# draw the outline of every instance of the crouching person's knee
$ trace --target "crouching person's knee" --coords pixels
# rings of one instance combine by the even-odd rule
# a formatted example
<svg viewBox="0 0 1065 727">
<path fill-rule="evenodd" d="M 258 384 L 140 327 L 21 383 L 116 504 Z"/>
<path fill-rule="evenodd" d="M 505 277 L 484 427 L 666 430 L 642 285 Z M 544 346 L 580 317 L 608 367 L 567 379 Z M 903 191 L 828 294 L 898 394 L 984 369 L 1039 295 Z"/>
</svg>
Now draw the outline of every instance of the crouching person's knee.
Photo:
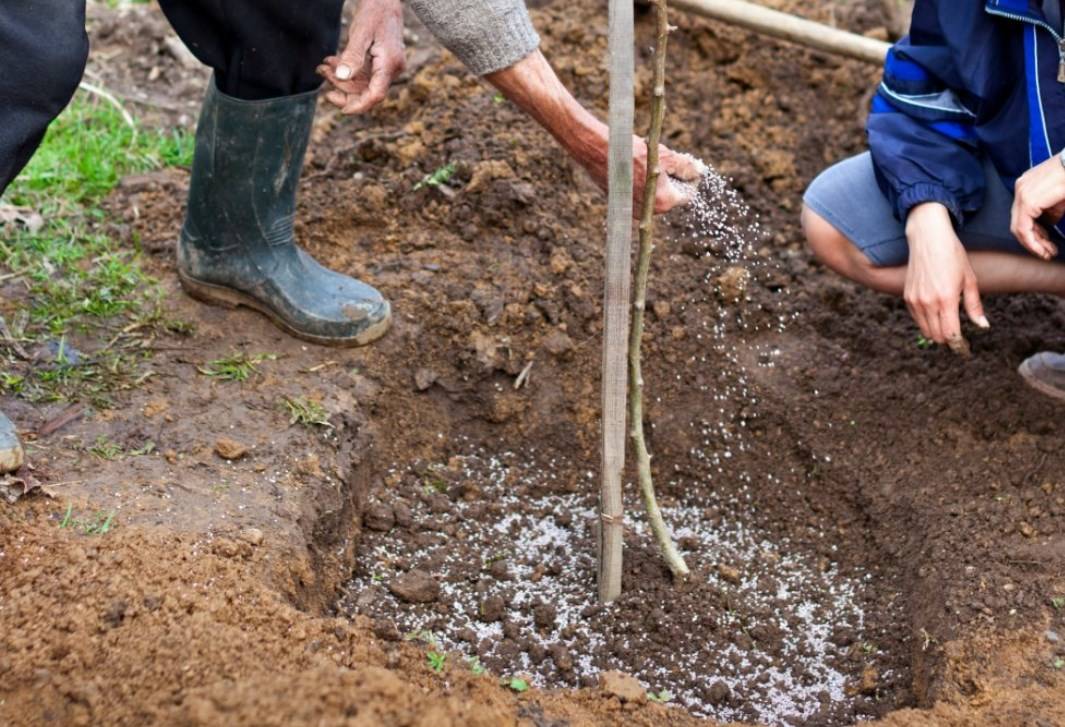
<svg viewBox="0 0 1065 727">
<path fill-rule="evenodd" d="M 801 215 L 801 225 L 808 245 L 811 251 L 818 260 L 830 267 L 837 270 L 847 261 L 849 242 L 835 227 L 808 205 L 804 203 Z"/>
</svg>

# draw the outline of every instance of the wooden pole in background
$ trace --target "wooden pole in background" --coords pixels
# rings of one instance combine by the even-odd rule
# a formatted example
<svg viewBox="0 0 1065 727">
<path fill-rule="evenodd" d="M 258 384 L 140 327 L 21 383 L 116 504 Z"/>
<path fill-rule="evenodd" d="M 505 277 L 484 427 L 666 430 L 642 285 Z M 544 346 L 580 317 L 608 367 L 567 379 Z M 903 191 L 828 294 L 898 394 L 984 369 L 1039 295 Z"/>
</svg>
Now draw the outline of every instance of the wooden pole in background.
<svg viewBox="0 0 1065 727">
<path fill-rule="evenodd" d="M 855 34 L 742 0 L 672 0 L 673 7 L 704 17 L 717 20 L 826 52 L 845 56 L 879 65 L 883 64 L 890 44 Z"/>
<path fill-rule="evenodd" d="M 626 356 L 629 322 L 633 196 L 634 60 L 633 0 L 609 0 L 609 43 L 610 67 L 607 237 L 605 263 L 604 317 L 602 379 L 602 446 L 598 578 L 598 594 L 601 602 L 606 603 L 618 598 L 621 591 L 623 532 L 622 479 L 625 461 L 627 380 Z"/>
</svg>

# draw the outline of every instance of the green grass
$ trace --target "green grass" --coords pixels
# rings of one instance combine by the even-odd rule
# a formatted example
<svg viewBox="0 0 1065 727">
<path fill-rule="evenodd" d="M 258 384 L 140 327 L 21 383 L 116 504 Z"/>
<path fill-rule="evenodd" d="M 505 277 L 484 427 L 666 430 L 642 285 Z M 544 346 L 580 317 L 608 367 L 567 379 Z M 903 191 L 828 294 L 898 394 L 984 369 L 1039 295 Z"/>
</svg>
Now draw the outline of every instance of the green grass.
<svg viewBox="0 0 1065 727">
<path fill-rule="evenodd" d="M 209 362 L 203 366 L 198 368 L 199 372 L 203 375 L 225 381 L 245 382 L 252 375 L 259 372 L 258 365 L 264 361 L 277 359 L 277 354 L 263 354 L 249 355 L 244 352 L 235 352 L 229 356 L 220 358 Z"/>
<path fill-rule="evenodd" d="M 99 511 L 86 519 L 78 519 L 73 516 L 73 504 L 68 504 L 64 516 L 59 524 L 60 529 L 75 529 L 86 535 L 104 535 L 110 532 L 113 527 L 115 514 L 114 510 L 107 513 Z"/>
<path fill-rule="evenodd" d="M 518 677 L 513 677 L 509 678 L 505 678 L 501 681 L 501 685 L 510 689 L 515 692 L 520 693 L 527 691 L 529 688 L 529 684 L 525 679 Z"/>
<path fill-rule="evenodd" d="M 438 187 L 446 183 L 455 173 L 457 168 L 455 163 L 448 163 L 426 176 L 413 187 L 414 191 L 417 191 L 424 187 Z"/>
<path fill-rule="evenodd" d="M 36 229 L 13 225 L 0 227 L 0 278 L 19 280 L 26 292 L 7 323 L 12 338 L 27 352 L 43 342 L 64 340 L 76 332 L 104 340 L 78 362 L 58 360 L 47 364 L 25 365 L 12 355 L 12 346 L 0 348 L 0 388 L 5 394 L 22 396 L 35 402 L 86 398 L 98 406 L 109 406 L 111 392 L 138 379 L 137 366 L 148 354 L 133 345 L 140 336 L 155 332 L 176 332 L 180 325 L 166 320 L 157 283 L 142 270 L 137 243 L 125 246 L 116 241 L 100 203 L 124 175 L 191 163 L 194 140 L 189 133 L 130 127 L 116 108 L 80 91 L 66 111 L 51 125 L 36 155 L 6 192 L 0 203 L 26 208 L 39 215 L 43 223 Z"/>
<path fill-rule="evenodd" d="M 281 402 L 290 415 L 290 425 L 299 424 L 308 428 L 320 427 L 333 428 L 329 420 L 329 413 L 319 402 L 301 397 L 292 398 L 286 397 Z"/>
<path fill-rule="evenodd" d="M 432 671 L 438 674 L 442 673 L 446 665 L 447 656 L 443 653 L 434 650 L 427 653 L 427 663 Z"/>
</svg>

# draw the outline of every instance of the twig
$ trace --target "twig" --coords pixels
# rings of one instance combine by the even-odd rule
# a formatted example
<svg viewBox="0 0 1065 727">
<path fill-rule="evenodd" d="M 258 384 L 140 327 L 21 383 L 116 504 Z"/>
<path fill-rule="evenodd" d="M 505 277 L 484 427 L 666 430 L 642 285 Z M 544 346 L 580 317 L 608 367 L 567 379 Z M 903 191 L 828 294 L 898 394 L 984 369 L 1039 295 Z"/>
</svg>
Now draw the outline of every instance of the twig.
<svg viewBox="0 0 1065 727">
<path fill-rule="evenodd" d="M 654 54 L 654 76 L 652 92 L 651 123 L 647 140 L 647 170 L 639 230 L 639 248 L 629 346 L 629 406 L 630 434 L 634 443 L 640 487 L 650 526 L 655 535 L 664 558 L 674 576 L 685 577 L 690 572 L 674 543 L 669 529 L 663 518 L 655 496 L 650 457 L 647 447 L 643 424 L 643 395 L 644 383 L 642 375 L 641 350 L 650 260 L 653 247 L 653 219 L 657 183 L 660 175 L 658 150 L 665 112 L 665 81 L 666 51 L 669 31 L 667 0 L 654 0 L 657 36 Z"/>
<path fill-rule="evenodd" d="M 76 403 L 67 408 L 57 416 L 45 423 L 38 429 L 37 434 L 38 439 L 46 437 L 52 434 L 81 416 L 85 409 L 84 403 Z"/>
<path fill-rule="evenodd" d="M 530 360 L 516 378 L 513 386 L 515 390 L 519 389 L 528 382 L 531 370 L 535 360 Z"/>
<path fill-rule="evenodd" d="M 133 117 L 126 109 L 116 96 L 109 91 L 101 87 L 87 82 L 83 80 L 79 84 L 79 88 L 89 93 L 97 96 L 103 99 L 117 109 L 125 122 L 132 130 L 132 139 L 136 139 L 137 133 L 137 128 L 136 123 Z"/>
</svg>

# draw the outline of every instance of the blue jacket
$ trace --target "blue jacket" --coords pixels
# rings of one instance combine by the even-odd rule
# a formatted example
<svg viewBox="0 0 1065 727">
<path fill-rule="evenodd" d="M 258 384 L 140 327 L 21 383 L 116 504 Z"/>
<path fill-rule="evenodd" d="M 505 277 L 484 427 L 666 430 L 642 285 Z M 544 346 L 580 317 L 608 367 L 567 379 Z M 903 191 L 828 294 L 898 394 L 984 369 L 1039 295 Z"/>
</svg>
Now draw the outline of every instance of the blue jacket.
<svg viewBox="0 0 1065 727">
<path fill-rule="evenodd" d="M 874 98 L 866 127 L 879 185 L 901 221 L 916 204 L 932 201 L 945 204 L 958 224 L 982 205 L 985 179 L 981 162 L 987 155 L 1009 189 L 1023 172 L 1065 148 L 1065 28 L 1052 27 L 1037 0 L 987 0 L 984 4 L 963 0 L 916 0 L 910 34 L 890 49 L 881 83 Z"/>
</svg>

